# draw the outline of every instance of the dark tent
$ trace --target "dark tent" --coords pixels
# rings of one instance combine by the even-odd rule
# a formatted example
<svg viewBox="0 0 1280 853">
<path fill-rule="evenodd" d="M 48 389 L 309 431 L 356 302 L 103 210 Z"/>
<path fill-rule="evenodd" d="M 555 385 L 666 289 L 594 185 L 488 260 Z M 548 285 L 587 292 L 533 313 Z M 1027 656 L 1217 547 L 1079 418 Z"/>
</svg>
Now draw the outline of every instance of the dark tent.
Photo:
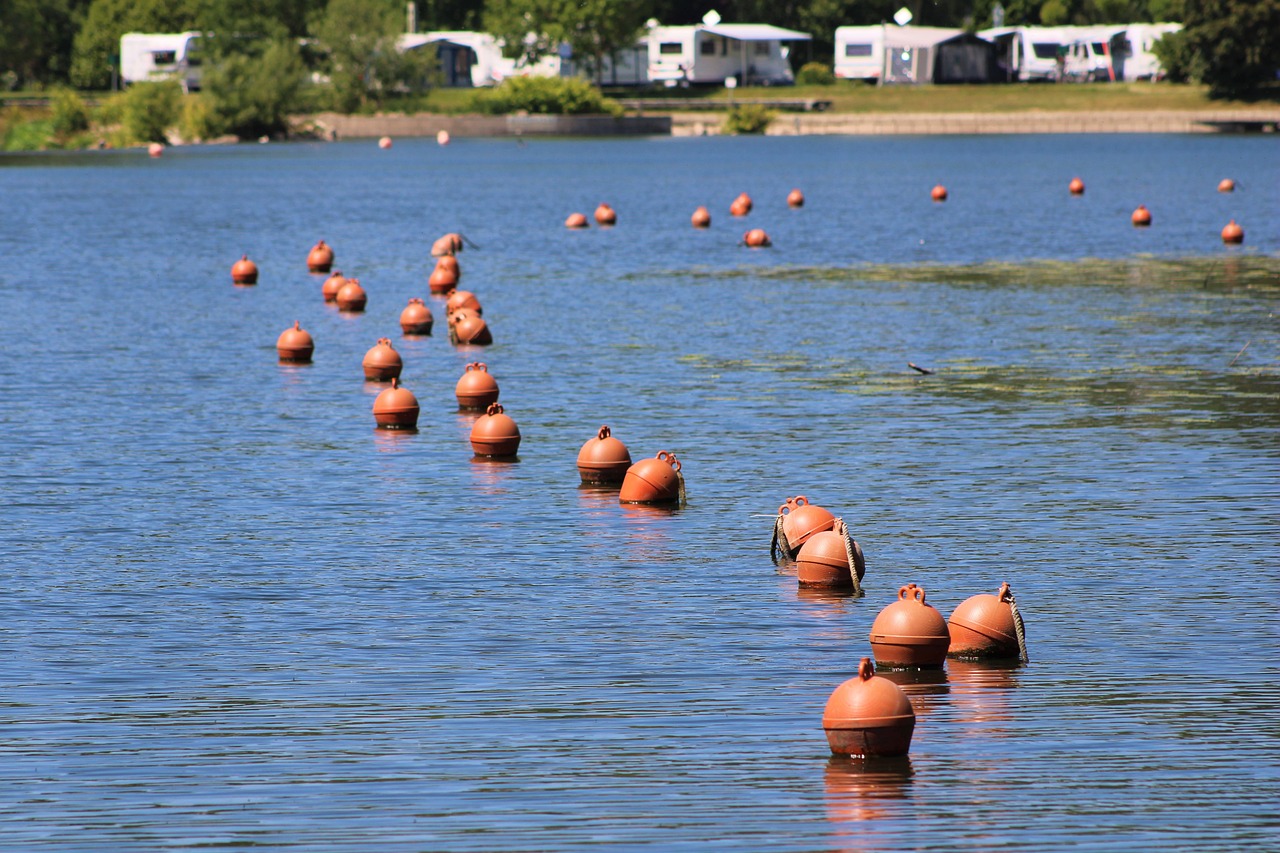
<svg viewBox="0 0 1280 853">
<path fill-rule="evenodd" d="M 973 34 L 965 33 L 938 43 L 934 48 L 934 68 L 932 82 L 937 84 L 954 83 L 981 83 L 1004 82 L 998 71 L 995 45 Z"/>
</svg>

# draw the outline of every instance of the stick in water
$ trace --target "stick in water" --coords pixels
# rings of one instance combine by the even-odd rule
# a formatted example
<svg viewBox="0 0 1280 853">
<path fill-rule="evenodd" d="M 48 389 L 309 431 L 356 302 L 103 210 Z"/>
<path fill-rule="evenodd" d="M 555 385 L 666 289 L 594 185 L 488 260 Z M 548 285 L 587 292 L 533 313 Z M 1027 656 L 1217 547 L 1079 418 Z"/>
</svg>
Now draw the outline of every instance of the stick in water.
<svg viewBox="0 0 1280 853">
<path fill-rule="evenodd" d="M 1231 361 L 1228 366 L 1230 367 L 1234 365 L 1238 359 L 1243 353 L 1251 343 L 1251 338 L 1241 349 Z"/>
<path fill-rule="evenodd" d="M 908 362 L 908 366 L 912 369 L 924 375 L 933 375 L 935 371 L 920 367 L 914 363 Z"/>
</svg>

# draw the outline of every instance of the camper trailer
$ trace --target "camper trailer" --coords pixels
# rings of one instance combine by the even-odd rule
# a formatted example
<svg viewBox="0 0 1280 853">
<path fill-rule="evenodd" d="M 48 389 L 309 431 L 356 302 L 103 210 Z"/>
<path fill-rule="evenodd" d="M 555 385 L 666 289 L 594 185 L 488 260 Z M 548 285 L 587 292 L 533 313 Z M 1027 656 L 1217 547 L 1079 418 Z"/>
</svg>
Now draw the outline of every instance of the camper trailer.
<svg viewBox="0 0 1280 853">
<path fill-rule="evenodd" d="M 421 34 L 413 33 L 400 36 L 396 45 L 401 51 L 421 49 L 427 46 L 434 46 L 439 55 L 442 84 L 447 87 L 473 87 L 492 86 L 511 74 L 514 68 L 514 60 L 504 58 L 495 37 L 485 33 L 465 31 L 438 31 Z"/>
<path fill-rule="evenodd" d="M 961 35 L 963 30 L 946 28 L 883 25 L 839 27 L 835 31 L 835 76 L 844 79 L 872 81 L 880 83 L 923 83 L 932 81 L 936 48 L 941 43 Z"/>
<path fill-rule="evenodd" d="M 1065 58 L 1065 48 L 1074 38 L 1061 28 L 1023 26 L 997 28 L 980 31 L 978 35 L 994 43 L 997 54 L 997 61 L 1006 82 L 1045 82 L 1058 80 L 1063 70 L 1058 63 L 1060 55 Z"/>
<path fill-rule="evenodd" d="M 698 25 L 678 26 L 654 26 L 648 32 L 648 74 L 651 81 L 669 84 L 722 84 L 731 76 L 743 85 L 794 84 L 794 77 L 788 60 L 789 47 L 784 43 L 811 39 L 809 34 L 764 24 L 703 23 Z"/>
<path fill-rule="evenodd" d="M 175 79 L 181 83 L 184 91 L 199 91 L 201 77 L 200 34 L 194 31 L 174 34 L 125 33 L 120 39 L 120 69 L 122 83 L 127 84 Z"/>
<path fill-rule="evenodd" d="M 1164 73 L 1156 56 L 1152 51 L 1154 44 L 1163 36 L 1182 30 L 1182 25 L 1178 23 L 1151 23 L 1147 24 L 1131 24 L 1126 31 L 1126 53 L 1122 76 L 1125 81 L 1153 80 L 1160 79 Z"/>
<path fill-rule="evenodd" d="M 1067 80 L 1079 82 L 1116 82 L 1124 79 L 1124 67 L 1127 50 L 1125 33 L 1126 26 L 1111 26 L 1063 28 L 1072 38 L 1065 48 L 1064 74 Z"/>
</svg>

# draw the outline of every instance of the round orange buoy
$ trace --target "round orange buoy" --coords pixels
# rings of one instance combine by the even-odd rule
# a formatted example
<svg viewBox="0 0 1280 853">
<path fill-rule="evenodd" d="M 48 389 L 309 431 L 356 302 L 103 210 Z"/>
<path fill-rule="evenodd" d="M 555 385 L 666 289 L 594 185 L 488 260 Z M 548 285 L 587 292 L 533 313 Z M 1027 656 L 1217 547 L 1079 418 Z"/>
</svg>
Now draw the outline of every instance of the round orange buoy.
<svg viewBox="0 0 1280 853">
<path fill-rule="evenodd" d="M 833 691 L 825 706 L 822 722 L 832 753 L 840 756 L 881 757 L 901 756 L 908 753 L 915 723 L 915 715 L 909 699 L 900 687 L 888 679 L 876 675 L 871 659 L 863 657 L 860 662 L 857 676 L 844 682 Z"/>
<path fill-rule="evenodd" d="M 742 240 L 743 244 L 749 247 L 767 247 L 771 246 L 771 241 L 766 232 L 762 229 L 757 228 L 749 230 L 744 233 Z"/>
<path fill-rule="evenodd" d="M 446 269 L 454 273 L 456 279 L 460 281 L 461 275 L 460 264 L 455 254 L 446 254 L 437 257 L 436 268 Z"/>
<path fill-rule="evenodd" d="M 464 246 L 464 242 L 460 234 L 455 232 L 451 232 L 443 235 L 433 243 L 431 252 L 432 256 L 440 257 L 441 256 L 453 255 L 463 250 Z"/>
<path fill-rule="evenodd" d="M 456 286 L 458 279 L 457 273 L 450 268 L 437 265 L 429 277 L 428 281 L 429 291 L 433 294 L 441 295 L 452 291 Z"/>
<path fill-rule="evenodd" d="M 611 226 L 616 224 L 616 212 L 606 203 L 601 203 L 594 212 L 594 217 L 598 224 L 602 225 Z"/>
<path fill-rule="evenodd" d="M 400 315 L 399 320 L 403 333 L 407 335 L 429 335 L 433 326 L 434 319 L 429 308 L 425 304 L 421 298 L 411 297 Z"/>
<path fill-rule="evenodd" d="M 1241 226 L 1233 219 L 1221 230 L 1221 237 L 1224 243 L 1231 244 L 1239 244 L 1243 242 L 1244 238 L 1244 232 Z"/>
<path fill-rule="evenodd" d="M 819 532 L 832 530 L 835 523 L 835 516 L 827 510 L 817 505 L 811 504 L 805 496 L 801 495 L 789 499 L 777 510 L 783 519 L 783 532 L 791 549 L 798 550 L 814 535 Z"/>
<path fill-rule="evenodd" d="M 335 300 L 340 310 L 350 312 L 359 312 L 364 311 L 367 303 L 367 296 L 358 279 L 352 278 L 347 280 L 335 295 Z"/>
<path fill-rule="evenodd" d="M 389 338 L 380 338 L 375 345 L 366 352 L 362 362 L 365 380 L 383 382 L 398 378 L 401 374 L 403 365 L 401 357 L 394 349 Z"/>
<path fill-rule="evenodd" d="M 913 583 L 900 588 L 897 600 L 883 609 L 874 620 L 870 634 L 870 640 L 877 665 L 897 667 L 933 667 L 943 665 L 950 642 L 946 621 L 939 612 L 925 601 L 925 590 Z"/>
<path fill-rule="evenodd" d="M 392 378 L 391 387 L 380 392 L 373 403 L 373 412 L 377 426 L 384 429 L 416 429 L 419 412 L 419 405 L 415 396 L 407 389 L 400 386 L 398 379 Z"/>
<path fill-rule="evenodd" d="M 1134 226 L 1145 227 L 1151 225 L 1152 217 L 1150 212 L 1144 205 L 1140 205 L 1134 211 L 1131 218 Z"/>
<path fill-rule="evenodd" d="M 969 658 L 1014 658 L 1019 656 L 1020 650 L 1009 585 L 1003 582 L 997 594 L 983 594 L 972 596 L 956 607 L 948 621 L 950 640 L 948 655 Z"/>
<path fill-rule="evenodd" d="M 588 228 L 589 224 L 585 215 L 581 213 L 576 212 L 569 215 L 565 221 L 565 227 L 571 229 L 577 229 Z"/>
<path fill-rule="evenodd" d="M 843 589 L 852 589 L 854 585 L 844 537 L 832 531 L 828 530 L 815 533 L 802 545 L 796 558 L 798 583 L 802 586 L 813 586 Z"/>
<path fill-rule="evenodd" d="M 1218 191 L 1221 193 L 1228 193 L 1233 192 L 1236 186 L 1235 181 L 1229 178 L 1223 178 L 1218 185 Z"/>
<path fill-rule="evenodd" d="M 711 222 L 711 217 L 708 209 L 704 206 L 700 206 L 696 208 L 691 217 L 691 223 L 694 228 L 706 228 L 710 226 Z"/>
<path fill-rule="evenodd" d="M 948 194 L 947 188 L 941 185 L 936 185 L 931 192 L 931 197 L 934 202 L 943 202 L 947 200 Z"/>
<path fill-rule="evenodd" d="M 391 138 L 387 136 L 382 136 L 378 142 L 378 147 L 384 150 L 392 148 L 393 143 Z"/>
<path fill-rule="evenodd" d="M 730 204 L 730 215 L 737 217 L 743 217 L 749 214 L 753 207 L 753 203 L 750 197 L 747 193 L 743 192 Z"/>
<path fill-rule="evenodd" d="M 331 248 L 321 239 L 310 251 L 307 258 L 307 265 L 310 272 L 326 273 L 330 271 L 334 258 L 334 254 Z"/>
<path fill-rule="evenodd" d="M 1085 190 L 1084 182 L 1078 177 L 1073 177 L 1069 184 L 1069 192 L 1073 195 L 1082 195 Z"/>
<path fill-rule="evenodd" d="M 480 302 L 472 292 L 463 290 L 453 290 L 446 301 L 445 308 L 447 315 L 462 310 L 469 310 L 480 316 L 484 313 Z"/>
<path fill-rule="evenodd" d="M 805 202 L 804 194 L 798 188 L 794 188 L 787 196 L 787 202 L 790 207 L 795 208 L 804 206 Z"/>
<path fill-rule="evenodd" d="M 483 410 L 499 400 L 499 387 L 492 375 L 488 373 L 486 363 L 476 362 L 467 364 L 464 372 L 454 387 L 460 410 Z"/>
<path fill-rule="evenodd" d="M 470 440 L 475 454 L 479 456 L 496 457 L 510 457 L 516 455 L 521 440 L 521 436 L 516 422 L 505 413 L 501 404 L 495 402 L 488 406 L 485 413 L 476 420 L 471 429 Z"/>
<path fill-rule="evenodd" d="M 438 145 L 445 146 L 449 144 L 451 140 L 450 133 L 446 130 L 442 129 L 437 132 L 436 138 Z"/>
<path fill-rule="evenodd" d="M 231 269 L 231 275 L 234 284 L 243 285 L 253 285 L 257 283 L 258 277 L 258 268 L 254 262 L 249 260 L 245 254 L 240 260 L 234 263 Z"/>
<path fill-rule="evenodd" d="M 164 147 L 162 143 L 158 142 L 153 142 L 148 145 L 148 152 L 150 157 L 155 158 L 161 157 L 164 151 Z"/>
<path fill-rule="evenodd" d="M 661 450 L 655 457 L 641 460 L 627 468 L 620 491 L 620 502 L 644 504 L 663 503 L 678 503 L 682 497 L 680 472 L 682 467 L 675 454 Z"/>
<path fill-rule="evenodd" d="M 449 315 L 450 336 L 453 342 L 459 344 L 486 345 L 492 344 L 493 340 L 491 333 L 485 321 L 476 313 L 468 309 L 461 309 Z"/>
<path fill-rule="evenodd" d="M 336 296 L 341 287 L 346 284 L 348 280 L 342 275 L 341 271 L 334 271 L 324 282 L 322 286 L 322 294 L 325 301 L 330 302 L 336 301 Z"/>
<path fill-rule="evenodd" d="M 581 448 L 577 458 L 577 465 L 582 484 L 609 484 L 622 482 L 632 464 L 628 448 L 619 440 L 612 437 L 610 428 L 605 424 L 598 431 L 596 437 L 589 439 Z"/>
<path fill-rule="evenodd" d="M 312 336 L 300 327 L 300 321 L 295 321 L 294 326 L 285 330 L 278 336 L 277 345 L 279 361 L 287 363 L 307 363 L 311 361 L 314 350 L 314 342 Z"/>
</svg>

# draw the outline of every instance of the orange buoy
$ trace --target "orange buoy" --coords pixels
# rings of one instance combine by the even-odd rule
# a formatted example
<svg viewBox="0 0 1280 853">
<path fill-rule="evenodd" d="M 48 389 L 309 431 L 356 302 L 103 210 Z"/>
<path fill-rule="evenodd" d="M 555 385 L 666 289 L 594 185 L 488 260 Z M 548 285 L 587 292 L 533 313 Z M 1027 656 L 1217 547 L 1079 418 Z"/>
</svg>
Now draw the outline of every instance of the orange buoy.
<svg viewBox="0 0 1280 853">
<path fill-rule="evenodd" d="M 860 662 L 857 676 L 842 683 L 831 693 L 824 710 L 822 723 L 832 753 L 840 756 L 879 757 L 901 756 L 908 753 L 915 723 L 915 715 L 909 699 L 899 686 L 888 679 L 875 675 L 875 668 L 869 658 L 863 657 Z"/>
<path fill-rule="evenodd" d="M 445 146 L 449 144 L 451 140 L 450 133 L 446 130 L 442 129 L 437 132 L 436 138 L 438 145 Z"/>
<path fill-rule="evenodd" d="M 664 450 L 659 452 L 655 457 L 641 460 L 627 468 L 620 491 L 620 502 L 644 504 L 665 503 L 679 503 L 684 498 L 680 463 L 674 454 Z"/>
<path fill-rule="evenodd" d="M 612 226 L 616 224 L 616 212 L 606 203 L 602 202 L 594 212 L 594 217 L 598 224 L 608 226 Z"/>
<path fill-rule="evenodd" d="M 429 335 L 433 326 L 434 319 L 429 308 L 425 304 L 421 298 L 411 297 L 400 315 L 399 320 L 403 333 L 407 335 Z"/>
<path fill-rule="evenodd" d="M 612 437 L 610 427 L 604 424 L 598 431 L 596 436 L 583 444 L 577 458 L 577 466 L 583 484 L 609 484 L 622 482 L 632 464 L 628 448 L 619 440 Z"/>
<path fill-rule="evenodd" d="M 434 242 L 432 246 L 431 254 L 436 257 L 452 255 L 463 250 L 464 246 L 464 241 L 460 234 L 456 232 L 450 232 L 443 235 Z"/>
<path fill-rule="evenodd" d="M 487 364 L 480 362 L 468 363 L 463 374 L 455 385 L 455 393 L 460 409 L 467 410 L 483 410 L 499 399 L 499 387 L 492 375 L 488 373 Z"/>
<path fill-rule="evenodd" d="M 1012 606 L 1012 595 L 1008 583 L 1002 583 L 997 595 L 981 594 L 970 597 L 956 607 L 948 621 L 950 640 L 948 656 L 970 658 L 1017 658 L 1020 654 L 1018 631 Z"/>
<path fill-rule="evenodd" d="M 330 302 L 336 301 L 336 296 L 341 287 L 346 284 L 348 280 L 342 275 L 341 271 L 334 271 L 324 282 L 322 286 L 322 294 L 325 301 Z"/>
<path fill-rule="evenodd" d="M 1143 205 L 1139 205 L 1132 214 L 1132 225 L 1140 227 L 1145 227 L 1151 225 L 1152 217 L 1150 211 Z"/>
<path fill-rule="evenodd" d="M 943 202 L 947 200 L 948 196 L 948 192 L 945 186 L 941 185 L 935 185 L 931 192 L 931 197 L 934 202 Z"/>
<path fill-rule="evenodd" d="M 488 345 L 493 343 L 492 335 L 485 321 L 476 313 L 468 309 L 461 309 L 450 314 L 448 318 L 451 341 L 456 344 Z"/>
<path fill-rule="evenodd" d="M 585 215 L 581 213 L 576 212 L 569 215 L 565 221 L 565 227 L 571 229 L 577 229 L 588 228 L 589 224 Z"/>
<path fill-rule="evenodd" d="M 1218 191 L 1221 193 L 1228 193 L 1233 192 L 1236 186 L 1235 181 L 1229 178 L 1223 178 L 1218 185 Z"/>
<path fill-rule="evenodd" d="M 743 217 L 749 214 L 753 207 L 753 203 L 750 197 L 747 193 L 743 192 L 730 204 L 730 215 L 737 217 Z"/>
<path fill-rule="evenodd" d="M 748 247 L 754 248 L 771 246 L 771 241 L 767 233 L 762 229 L 751 229 L 744 233 L 742 243 Z"/>
<path fill-rule="evenodd" d="M 310 251 L 307 258 L 307 265 L 310 272 L 317 273 L 326 273 L 330 271 L 334 260 L 333 250 L 321 239 Z"/>
<path fill-rule="evenodd" d="M 1084 182 L 1078 177 L 1073 177 L 1069 184 L 1069 192 L 1073 195 L 1082 195 L 1085 190 Z"/>
<path fill-rule="evenodd" d="M 256 285 L 258 277 L 258 268 L 254 262 L 249 260 L 245 254 L 240 260 L 234 263 L 231 269 L 231 275 L 234 284 L 241 285 Z"/>
<path fill-rule="evenodd" d="M 373 412 L 378 429 L 416 429 L 419 412 L 419 405 L 415 396 L 407 389 L 400 386 L 398 379 L 392 378 L 391 387 L 380 392 L 373 403 Z"/>
<path fill-rule="evenodd" d="M 796 558 L 798 583 L 802 586 L 813 586 L 843 589 L 852 589 L 854 585 L 844 536 L 830 530 L 815 533 L 802 545 Z"/>
<path fill-rule="evenodd" d="M 445 308 L 447 315 L 464 309 L 473 311 L 477 315 L 482 316 L 482 307 L 479 301 L 472 292 L 463 290 L 453 290 L 446 301 Z"/>
<path fill-rule="evenodd" d="M 805 496 L 800 495 L 793 498 L 788 498 L 779 508 L 778 512 L 783 520 L 783 533 L 791 550 L 797 551 L 814 535 L 819 532 L 832 530 L 835 523 L 835 516 L 827 510 L 817 505 L 811 504 Z"/>
<path fill-rule="evenodd" d="M 375 345 L 366 352 L 362 362 L 365 379 L 371 381 L 383 382 L 398 378 L 401 374 L 403 364 L 400 354 L 395 351 L 389 338 L 379 338 Z"/>
<path fill-rule="evenodd" d="M 164 147 L 162 143 L 158 142 L 153 142 L 148 145 L 148 153 L 151 158 L 158 158 L 162 156 L 164 151 Z"/>
<path fill-rule="evenodd" d="M 441 295 L 452 291 L 456 286 L 458 279 L 457 272 L 447 267 L 443 267 L 437 264 L 428 280 L 429 291 L 433 294 Z"/>
<path fill-rule="evenodd" d="M 1238 244 L 1243 243 L 1244 237 L 1244 232 L 1241 226 L 1233 219 L 1221 230 L 1221 237 L 1224 243 L 1231 244 Z"/>
<path fill-rule="evenodd" d="M 314 342 L 312 336 L 300 327 L 300 321 L 295 321 L 294 326 L 285 330 L 278 336 L 277 347 L 279 360 L 283 363 L 307 363 L 311 361 L 314 350 Z"/>
<path fill-rule="evenodd" d="M 946 621 L 934 607 L 926 603 L 924 589 L 913 583 L 900 588 L 897 600 L 883 609 L 874 620 L 870 634 L 870 640 L 877 665 L 895 667 L 940 667 L 945 659 L 950 642 Z"/>
<path fill-rule="evenodd" d="M 706 228 L 710 226 L 711 222 L 711 217 L 708 209 L 704 206 L 700 206 L 696 208 L 691 217 L 691 223 L 694 228 Z"/>
<path fill-rule="evenodd" d="M 437 257 L 436 268 L 442 268 L 453 272 L 457 280 L 460 280 L 461 274 L 460 266 L 455 254 L 446 254 Z"/>
<path fill-rule="evenodd" d="M 378 142 L 378 147 L 383 150 L 389 149 L 392 147 L 393 143 L 391 138 L 387 136 L 382 136 Z"/>
<path fill-rule="evenodd" d="M 804 206 L 805 202 L 804 194 L 798 188 L 794 188 L 787 196 L 787 202 L 790 207 L 795 208 Z"/>
<path fill-rule="evenodd" d="M 335 300 L 340 310 L 350 312 L 359 312 L 364 311 L 367 303 L 367 296 L 358 279 L 352 278 L 346 280 L 335 296 Z"/>
<path fill-rule="evenodd" d="M 521 436 L 516 422 L 505 413 L 501 404 L 495 402 L 488 405 L 485 414 L 479 417 L 472 426 L 470 437 L 471 444 L 476 455 L 490 457 L 510 457 L 516 455 L 521 440 Z"/>
</svg>

